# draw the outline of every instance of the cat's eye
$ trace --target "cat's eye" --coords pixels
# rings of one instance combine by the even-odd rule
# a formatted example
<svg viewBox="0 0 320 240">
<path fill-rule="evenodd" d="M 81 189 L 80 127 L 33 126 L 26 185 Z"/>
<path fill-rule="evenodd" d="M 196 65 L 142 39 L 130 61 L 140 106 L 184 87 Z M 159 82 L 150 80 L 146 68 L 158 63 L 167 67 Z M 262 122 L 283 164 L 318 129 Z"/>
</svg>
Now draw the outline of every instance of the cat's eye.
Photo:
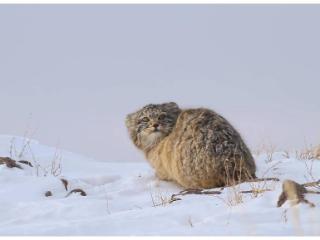
<svg viewBox="0 0 320 240">
<path fill-rule="evenodd" d="M 166 114 L 160 114 L 158 118 L 159 120 L 163 120 L 166 116 Z"/>
<path fill-rule="evenodd" d="M 144 117 L 140 120 L 143 122 L 149 122 L 149 118 L 148 117 Z"/>
</svg>

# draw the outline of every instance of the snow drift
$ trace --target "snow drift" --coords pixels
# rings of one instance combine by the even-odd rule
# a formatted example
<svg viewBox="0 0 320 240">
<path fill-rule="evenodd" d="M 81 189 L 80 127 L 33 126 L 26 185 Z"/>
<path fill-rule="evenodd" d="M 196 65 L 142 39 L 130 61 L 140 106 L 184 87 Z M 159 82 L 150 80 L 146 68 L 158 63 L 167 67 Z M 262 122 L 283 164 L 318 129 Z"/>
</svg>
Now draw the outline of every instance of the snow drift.
<svg viewBox="0 0 320 240">
<path fill-rule="evenodd" d="M 36 141 L 20 137 L 0 136 L 0 156 L 20 160 L 30 161 L 34 167 L 22 164 L 23 169 L 9 168 L 0 164 L 0 235 L 320 235 L 320 195 L 307 193 L 306 198 L 315 204 L 315 209 L 303 203 L 291 208 L 288 202 L 278 209 L 277 201 L 281 191 L 281 182 L 244 183 L 237 186 L 220 189 L 222 193 L 218 195 L 182 195 L 179 201 L 170 202 L 171 195 L 184 189 L 172 183 L 158 180 L 146 161 L 136 162 L 113 162 L 106 149 L 106 162 L 97 161 L 66 151 L 42 145 Z M 262 177 L 277 177 L 282 180 L 291 179 L 300 183 L 320 179 L 320 159 L 299 159 L 297 154 L 279 153 L 272 154 L 264 153 L 255 156 L 258 169 L 257 176 Z M 76 193 L 66 196 L 73 189 L 82 189 L 86 196 Z M 68 180 L 67 191 L 61 179 Z M 240 193 L 248 190 L 260 190 L 254 193 Z M 44 196 L 47 191 L 51 192 L 52 196 Z"/>
</svg>

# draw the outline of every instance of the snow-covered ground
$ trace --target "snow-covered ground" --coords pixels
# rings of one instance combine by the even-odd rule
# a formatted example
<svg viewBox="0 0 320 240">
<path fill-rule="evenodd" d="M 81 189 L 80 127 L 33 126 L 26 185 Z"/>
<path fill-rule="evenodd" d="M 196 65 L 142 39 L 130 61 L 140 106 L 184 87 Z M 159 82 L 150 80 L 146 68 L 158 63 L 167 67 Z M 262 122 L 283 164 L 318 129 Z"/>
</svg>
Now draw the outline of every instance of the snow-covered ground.
<svg viewBox="0 0 320 240">
<path fill-rule="evenodd" d="M 0 165 L 0 235 L 320 235 L 320 195 L 312 194 L 307 194 L 306 198 L 315 204 L 316 208 L 311 208 L 305 204 L 292 207 L 287 203 L 278 209 L 276 204 L 281 191 L 281 182 L 254 183 L 254 184 L 245 183 L 233 188 L 225 188 L 220 195 L 189 195 L 181 196 L 179 201 L 168 203 L 171 195 L 182 190 L 179 186 L 169 182 L 159 181 L 146 161 L 136 162 L 119 162 L 113 162 L 109 159 L 105 162 L 97 161 L 69 152 L 42 145 L 36 141 L 28 141 L 23 138 L 8 136 L 0 136 L 0 157 L 9 156 L 16 160 L 29 160 L 35 167 L 21 164 L 24 169 L 8 168 L 4 165 Z M 259 177 L 278 177 L 282 180 L 289 178 L 301 183 L 320 178 L 320 160 L 297 160 L 294 153 L 289 157 L 282 153 L 275 153 L 270 162 L 266 153 L 256 156 Z M 67 179 L 69 190 L 80 188 L 87 192 L 87 197 L 76 193 L 66 197 L 67 193 L 62 183 L 61 178 Z M 258 195 L 247 193 L 239 193 L 240 190 L 251 190 L 254 188 L 271 190 Z M 45 191 L 52 191 L 52 196 L 46 198 Z"/>
</svg>

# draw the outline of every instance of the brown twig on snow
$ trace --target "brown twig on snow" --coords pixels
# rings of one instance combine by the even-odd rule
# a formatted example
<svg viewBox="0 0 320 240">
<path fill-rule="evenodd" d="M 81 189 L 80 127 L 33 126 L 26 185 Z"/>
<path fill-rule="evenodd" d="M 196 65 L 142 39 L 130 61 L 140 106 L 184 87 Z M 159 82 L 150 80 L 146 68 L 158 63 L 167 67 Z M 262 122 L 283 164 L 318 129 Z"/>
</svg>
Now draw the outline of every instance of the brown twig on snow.
<svg viewBox="0 0 320 240">
<path fill-rule="evenodd" d="M 272 177 L 268 178 L 255 178 L 244 181 L 247 182 L 254 182 L 269 181 L 280 181 L 280 180 L 279 178 L 275 178 Z"/>
<path fill-rule="evenodd" d="M 85 192 L 81 189 L 74 189 L 70 191 L 65 197 L 67 197 L 73 193 L 75 193 L 79 192 L 81 196 L 87 196 L 86 192 Z"/>
<path fill-rule="evenodd" d="M 258 189 L 256 190 L 248 190 L 240 191 L 240 193 L 244 193 L 244 194 L 248 193 L 252 193 L 256 194 L 261 193 L 268 191 L 273 191 L 270 189 Z"/>
<path fill-rule="evenodd" d="M 24 160 L 19 160 L 18 162 L 29 166 L 32 167 L 34 166 L 28 161 Z"/>
<path fill-rule="evenodd" d="M 307 187 L 316 187 L 320 185 L 320 178 L 318 181 L 310 182 L 309 182 L 302 184 L 302 186 Z"/>
<path fill-rule="evenodd" d="M 14 167 L 16 168 L 23 169 L 20 165 L 16 163 L 16 161 L 8 157 L 0 157 L 0 164 L 4 164 L 9 168 L 14 168 Z"/>
<path fill-rule="evenodd" d="M 173 194 L 174 197 L 178 196 L 182 196 L 188 194 L 203 194 L 210 195 L 217 194 L 221 194 L 221 191 L 214 191 L 202 189 L 186 189 L 182 191 L 181 191 L 178 193 L 177 194 Z"/>
<path fill-rule="evenodd" d="M 65 179 L 61 178 L 60 180 L 61 180 L 64 186 L 66 191 L 68 191 L 68 181 Z"/>
<path fill-rule="evenodd" d="M 197 194 L 214 195 L 221 194 L 221 191 L 216 191 L 201 189 L 185 189 L 176 194 L 172 194 L 170 202 L 171 203 L 175 201 L 182 200 L 179 198 L 177 198 L 177 196 L 181 196 L 189 194 Z"/>
<path fill-rule="evenodd" d="M 173 203 L 171 202 L 182 200 L 181 198 L 178 198 L 173 195 L 175 194 L 173 194 L 170 199 L 169 202 L 169 203 Z"/>
</svg>

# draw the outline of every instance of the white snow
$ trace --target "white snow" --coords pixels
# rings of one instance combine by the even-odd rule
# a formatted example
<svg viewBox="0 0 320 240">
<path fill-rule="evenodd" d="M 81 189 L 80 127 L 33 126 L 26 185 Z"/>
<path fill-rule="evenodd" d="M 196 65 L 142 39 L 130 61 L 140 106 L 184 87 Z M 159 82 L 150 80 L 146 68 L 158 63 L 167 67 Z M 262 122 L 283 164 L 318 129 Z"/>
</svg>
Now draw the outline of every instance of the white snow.
<svg viewBox="0 0 320 240">
<path fill-rule="evenodd" d="M 179 201 L 167 203 L 173 193 L 177 193 L 183 189 L 174 183 L 161 181 L 156 178 L 152 169 L 144 159 L 139 162 L 113 162 L 108 157 L 108 152 L 106 148 L 106 162 L 97 161 L 66 151 L 45 146 L 33 140 L 28 140 L 22 137 L 0 136 L 0 156 L 9 156 L 16 160 L 29 160 L 35 167 L 31 167 L 22 164 L 24 169 L 8 168 L 4 165 L 0 165 L 0 235 L 320 235 L 320 195 L 312 194 L 307 194 L 306 198 L 317 205 L 314 209 L 305 204 L 300 204 L 292 208 L 287 202 L 280 209 L 276 206 L 278 197 L 281 192 L 281 182 L 254 183 L 254 184 L 245 183 L 233 188 L 225 188 L 220 195 L 189 195 L 181 196 Z M 302 160 L 296 159 L 294 154 L 288 159 L 283 153 L 275 153 L 271 161 L 267 161 L 267 154 L 256 156 L 259 177 L 278 177 L 282 180 L 289 178 L 300 183 L 312 181 L 312 175 L 316 181 L 320 176 L 320 160 Z M 87 197 L 76 193 L 68 197 L 60 178 L 68 179 L 69 183 L 69 189 L 80 188 L 87 192 Z M 272 190 L 255 196 L 251 194 L 238 194 L 239 190 L 250 190 L 254 187 L 262 189 L 268 188 Z M 44 194 L 49 190 L 54 195 L 46 198 Z"/>
</svg>

